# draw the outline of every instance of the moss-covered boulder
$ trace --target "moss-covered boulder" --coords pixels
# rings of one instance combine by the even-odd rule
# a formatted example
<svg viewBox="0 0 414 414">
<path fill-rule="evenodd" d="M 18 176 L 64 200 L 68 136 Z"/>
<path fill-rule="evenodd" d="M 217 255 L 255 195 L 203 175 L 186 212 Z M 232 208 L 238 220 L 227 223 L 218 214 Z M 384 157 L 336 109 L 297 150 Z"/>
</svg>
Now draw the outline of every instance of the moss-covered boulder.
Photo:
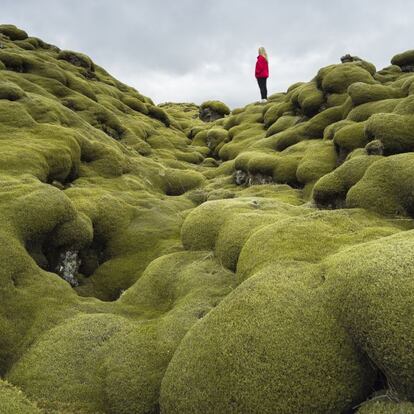
<svg viewBox="0 0 414 414">
<path fill-rule="evenodd" d="M 288 281 L 283 278 L 292 266 L 285 266 L 284 272 L 280 266 L 256 276 L 241 286 L 198 324 L 193 327 L 181 343 L 168 368 L 162 383 L 160 404 L 162 412 L 167 414 L 188 412 L 201 413 L 290 413 L 294 412 L 337 413 L 348 409 L 365 395 L 373 378 L 369 363 L 358 352 L 344 330 L 326 309 L 318 293 L 315 282 Z M 298 266 L 297 270 L 312 279 L 312 267 Z"/>
<path fill-rule="evenodd" d="M 347 194 L 350 189 L 361 180 L 368 168 L 374 163 L 378 161 L 382 157 L 378 156 L 361 155 L 353 157 L 345 162 L 340 166 L 330 173 L 325 175 L 317 181 L 313 190 L 313 198 L 318 206 L 325 208 L 339 208 L 344 207 Z"/>
<path fill-rule="evenodd" d="M 385 376 L 388 383 L 400 399 L 412 399 L 414 394 L 413 381 L 414 369 L 411 348 L 413 331 L 411 327 L 411 317 L 413 306 L 412 293 L 413 289 L 412 266 L 413 231 L 408 231 L 382 239 L 354 247 L 329 259 L 326 265 L 327 287 L 337 299 L 339 318 L 356 343 L 369 357 Z"/>
<path fill-rule="evenodd" d="M 209 122 L 222 118 L 227 115 L 230 114 L 230 110 L 228 106 L 222 102 L 213 100 L 211 101 L 207 101 L 202 103 L 200 107 L 199 117 L 202 121 Z"/>
<path fill-rule="evenodd" d="M 412 180 L 414 172 L 413 167 L 413 160 L 414 154 L 403 154 L 387 157 L 376 162 L 368 168 L 362 179 L 348 191 L 346 202 L 349 207 L 361 207 L 384 214 L 390 215 L 395 214 L 412 216 L 414 213 L 414 204 Z"/>
<path fill-rule="evenodd" d="M 361 82 L 369 84 L 375 83 L 371 73 L 359 62 L 346 63 L 339 65 L 335 65 L 320 70 L 317 78 L 320 83 L 323 90 L 327 93 L 341 93 L 347 90 L 350 85 L 356 82 Z"/>
<path fill-rule="evenodd" d="M 27 33 L 24 30 L 20 29 L 13 25 L 9 24 L 3 24 L 1 25 L 0 26 L 0 33 L 1 33 L 9 38 L 9 39 L 14 41 L 23 40 L 27 39 L 28 37 Z"/>
<path fill-rule="evenodd" d="M 87 56 L 81 53 L 65 50 L 61 50 L 58 55 L 58 59 L 66 60 L 67 61 L 72 64 L 76 66 L 78 66 L 94 71 L 94 65 L 91 59 Z"/>
<path fill-rule="evenodd" d="M 414 69 L 414 50 L 409 50 L 404 52 L 403 52 L 392 57 L 391 62 L 394 65 L 400 66 L 403 71 L 412 72 Z"/>
</svg>

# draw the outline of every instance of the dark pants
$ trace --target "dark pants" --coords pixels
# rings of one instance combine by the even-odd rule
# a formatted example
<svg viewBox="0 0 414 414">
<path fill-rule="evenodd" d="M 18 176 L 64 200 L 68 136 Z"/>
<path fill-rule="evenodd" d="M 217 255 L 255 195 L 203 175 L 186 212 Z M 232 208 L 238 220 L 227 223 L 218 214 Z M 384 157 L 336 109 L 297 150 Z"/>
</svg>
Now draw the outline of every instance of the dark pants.
<svg viewBox="0 0 414 414">
<path fill-rule="evenodd" d="M 267 99 L 267 85 L 266 87 L 267 78 L 257 78 L 257 80 L 260 90 L 261 94 L 261 98 L 263 99 Z"/>
</svg>

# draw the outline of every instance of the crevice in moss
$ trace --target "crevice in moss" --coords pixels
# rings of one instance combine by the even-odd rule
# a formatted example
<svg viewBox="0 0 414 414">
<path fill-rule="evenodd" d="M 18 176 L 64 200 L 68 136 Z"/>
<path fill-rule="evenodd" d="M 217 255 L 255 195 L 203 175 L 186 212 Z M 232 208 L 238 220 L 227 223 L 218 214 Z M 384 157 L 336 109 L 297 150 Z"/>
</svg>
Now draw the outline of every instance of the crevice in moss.
<svg viewBox="0 0 414 414">
<path fill-rule="evenodd" d="M 65 280 L 73 287 L 82 286 L 84 280 L 93 275 L 97 268 L 101 265 L 108 259 L 105 254 L 106 242 L 99 240 L 95 237 L 89 246 L 79 249 L 67 246 L 63 247 L 56 247 L 51 241 L 53 238 L 53 231 L 52 233 L 41 235 L 26 241 L 25 246 L 27 251 L 40 268 L 48 272 L 53 273 Z M 118 296 L 112 300 L 117 300 Z"/>
<path fill-rule="evenodd" d="M 91 276 L 96 270 L 96 269 L 106 261 L 105 250 L 106 247 L 104 242 L 94 239 L 91 245 L 86 248 L 80 250 L 79 255 L 81 263 L 80 264 L 79 270 L 81 274 L 87 277 Z"/>
<path fill-rule="evenodd" d="M 73 182 L 79 177 L 78 172 L 78 168 L 74 165 L 73 165 L 68 175 L 63 179 L 59 176 L 56 176 L 56 174 L 52 174 L 48 176 L 45 182 L 61 190 L 64 190 L 71 187 Z"/>
<path fill-rule="evenodd" d="M 249 172 L 245 172 L 241 170 L 236 170 L 233 175 L 233 181 L 236 185 L 249 187 L 255 185 L 278 184 L 286 184 L 284 183 L 275 182 L 272 176 L 264 174 L 258 173 L 253 174 Z M 289 182 L 288 185 L 293 188 L 297 189 L 301 189 L 305 186 L 298 182 Z"/>
</svg>

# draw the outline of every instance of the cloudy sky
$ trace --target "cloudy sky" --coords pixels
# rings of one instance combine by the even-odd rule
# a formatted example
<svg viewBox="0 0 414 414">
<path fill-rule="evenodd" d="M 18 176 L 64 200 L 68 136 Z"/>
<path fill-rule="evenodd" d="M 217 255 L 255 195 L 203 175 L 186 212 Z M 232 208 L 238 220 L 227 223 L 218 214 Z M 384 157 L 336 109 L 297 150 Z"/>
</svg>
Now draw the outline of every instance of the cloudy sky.
<svg viewBox="0 0 414 414">
<path fill-rule="evenodd" d="M 1 23 L 12 23 L 24 29 L 30 34 L 62 48 L 80 51 L 86 54 L 120 80 L 135 87 L 158 103 L 169 101 L 200 103 L 208 99 L 219 99 L 236 108 L 260 98 L 254 74 L 258 46 L 266 46 L 270 62 L 270 75 L 268 87 L 270 93 L 284 91 L 293 82 L 310 80 L 322 66 L 339 61 L 340 56 L 346 53 L 360 56 L 374 63 L 379 69 L 388 65 L 391 57 L 401 51 L 414 48 L 414 39 L 412 35 L 412 18 L 414 14 L 414 2 L 407 0 L 345 0 L 173 0 L 1 0 Z"/>
</svg>

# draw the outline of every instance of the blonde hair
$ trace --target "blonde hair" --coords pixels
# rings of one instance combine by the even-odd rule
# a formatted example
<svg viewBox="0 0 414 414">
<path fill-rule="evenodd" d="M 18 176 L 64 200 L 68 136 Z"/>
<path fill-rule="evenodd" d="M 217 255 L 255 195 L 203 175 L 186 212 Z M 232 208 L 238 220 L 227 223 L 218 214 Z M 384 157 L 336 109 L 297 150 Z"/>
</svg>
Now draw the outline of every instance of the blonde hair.
<svg viewBox="0 0 414 414">
<path fill-rule="evenodd" d="M 268 60 L 268 58 L 267 53 L 264 47 L 260 47 L 258 51 L 259 55 L 263 56 L 266 60 L 267 62 Z"/>
</svg>

